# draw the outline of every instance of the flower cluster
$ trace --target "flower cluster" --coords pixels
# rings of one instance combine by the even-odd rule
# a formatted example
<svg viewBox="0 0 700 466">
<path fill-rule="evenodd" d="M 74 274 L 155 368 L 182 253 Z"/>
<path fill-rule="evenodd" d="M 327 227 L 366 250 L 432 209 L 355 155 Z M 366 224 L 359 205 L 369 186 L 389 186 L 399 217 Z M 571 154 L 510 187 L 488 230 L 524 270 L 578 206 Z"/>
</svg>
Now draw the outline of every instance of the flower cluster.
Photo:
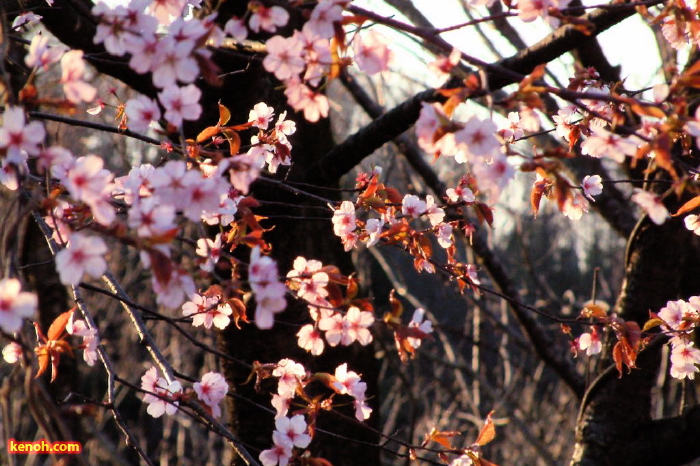
<svg viewBox="0 0 700 466">
<path fill-rule="evenodd" d="M 700 297 L 694 296 L 687 301 L 683 300 L 669 301 L 658 313 L 658 317 L 663 323 L 661 327 L 663 332 L 670 336 L 671 354 L 671 376 L 680 379 L 688 378 L 695 379 L 695 373 L 699 372 L 698 365 L 700 361 L 700 350 L 695 348 L 693 340 L 694 330 L 700 322 Z"/>
</svg>

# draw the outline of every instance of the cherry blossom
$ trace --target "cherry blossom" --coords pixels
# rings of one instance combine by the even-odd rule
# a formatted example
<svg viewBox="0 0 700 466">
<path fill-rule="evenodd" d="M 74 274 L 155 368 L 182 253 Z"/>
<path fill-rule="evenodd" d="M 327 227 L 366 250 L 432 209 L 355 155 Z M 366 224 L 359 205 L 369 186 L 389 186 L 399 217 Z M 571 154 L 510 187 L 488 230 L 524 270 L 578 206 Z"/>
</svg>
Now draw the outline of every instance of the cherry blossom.
<svg viewBox="0 0 700 466">
<path fill-rule="evenodd" d="M 700 350 L 697 349 L 692 342 L 688 343 L 676 341 L 672 348 L 670 357 L 672 365 L 670 371 L 671 376 L 678 379 L 690 378 L 692 381 L 695 377 L 695 373 L 700 371 L 697 366 L 700 362 Z"/>
<path fill-rule="evenodd" d="M 598 175 L 586 175 L 581 184 L 582 189 L 585 196 L 592 201 L 594 201 L 593 197 L 598 195 L 602 193 L 603 189 L 602 178 Z"/>
<path fill-rule="evenodd" d="M 68 100 L 74 103 L 87 102 L 94 100 L 97 92 L 97 88 L 82 80 L 85 67 L 82 50 L 72 50 L 65 53 L 61 59 L 62 76 L 60 81 L 63 85 L 64 92 Z"/>
<path fill-rule="evenodd" d="M 433 328 L 431 320 L 425 319 L 425 310 L 422 308 L 417 308 L 414 312 L 411 320 L 408 325 L 408 329 L 414 328 L 427 335 L 433 332 Z M 413 348 L 417 349 L 421 346 L 422 338 L 408 337 L 407 339 L 409 343 Z"/>
<path fill-rule="evenodd" d="M 185 0 L 153 0 L 146 11 L 155 16 L 160 24 L 169 25 L 175 17 L 177 17 L 181 15 L 187 3 Z"/>
<path fill-rule="evenodd" d="M 388 71 L 394 57 L 393 53 L 389 47 L 385 38 L 380 34 L 372 29 L 367 32 L 356 34 L 353 40 L 353 49 L 355 62 L 361 70 L 370 75 L 384 71 Z"/>
<path fill-rule="evenodd" d="M 236 40 L 240 42 L 246 39 L 248 35 L 248 30 L 244 20 L 238 17 L 234 16 L 229 19 L 224 26 L 224 33 L 231 36 Z"/>
<path fill-rule="evenodd" d="M 458 163 L 463 163 L 467 161 L 475 161 L 475 159 L 487 159 L 493 156 L 500 147 L 499 143 L 495 136 L 497 128 L 493 121 L 489 119 L 482 120 L 473 115 L 465 124 L 463 128 L 456 132 L 454 136 L 457 144 L 464 149 L 464 156 L 456 156 L 455 159 Z"/>
<path fill-rule="evenodd" d="M 263 61 L 264 68 L 269 72 L 273 73 L 280 81 L 286 81 L 303 71 L 305 64 L 304 60 L 301 55 L 302 49 L 302 44 L 297 38 L 293 37 L 286 38 L 281 36 L 274 36 L 266 41 L 267 54 Z"/>
<path fill-rule="evenodd" d="M 40 147 L 46 135 L 44 127 L 40 122 L 34 122 L 26 123 L 24 111 L 22 107 L 8 106 L 3 115 L 3 124 L 0 128 L 0 148 L 6 148 L 7 151 L 6 156 L 8 161 L 12 163 L 19 164 L 25 162 L 28 155 L 38 155 L 40 151 Z"/>
<path fill-rule="evenodd" d="M 460 50 L 454 47 L 448 56 L 439 55 L 436 59 L 428 64 L 428 70 L 434 74 L 438 79 L 443 80 L 449 77 L 451 70 L 460 62 L 461 56 Z"/>
<path fill-rule="evenodd" d="M 57 253 L 55 257 L 56 266 L 61 282 L 67 285 L 77 285 L 81 280 L 85 273 L 96 278 L 102 275 L 105 271 L 107 267 L 104 257 L 107 251 L 107 247 L 104 241 L 99 236 L 87 236 L 79 231 L 71 235 L 70 245 Z"/>
<path fill-rule="evenodd" d="M 287 466 L 292 455 L 292 450 L 293 446 L 282 437 L 278 435 L 280 443 L 275 443 L 274 447 L 271 449 L 264 450 L 260 453 L 259 458 L 263 466 L 275 466 L 279 464 L 279 466 Z M 275 437 L 273 434 L 273 441 L 275 441 Z"/>
<path fill-rule="evenodd" d="M 279 27 L 285 26 L 289 19 L 289 13 L 283 8 L 279 6 L 266 7 L 261 3 L 257 1 L 251 1 L 249 7 L 253 12 L 248 22 L 249 27 L 252 31 L 257 33 L 262 29 L 268 32 L 274 32 Z"/>
<path fill-rule="evenodd" d="M 579 337 L 578 342 L 578 346 L 581 351 L 585 350 L 587 355 L 590 356 L 600 353 L 602 350 L 602 343 L 600 339 L 600 335 L 596 327 L 593 327 L 590 333 L 584 333 Z"/>
<path fill-rule="evenodd" d="M 581 153 L 599 158 L 603 156 L 609 157 L 619 163 L 623 163 L 627 156 L 631 156 L 635 154 L 638 146 L 630 138 L 620 136 L 605 129 L 592 125 L 591 128 L 591 136 L 581 143 Z"/>
<path fill-rule="evenodd" d="M 570 219 L 576 221 L 582 219 L 583 213 L 588 212 L 588 207 L 589 205 L 584 196 L 577 194 L 575 194 L 568 198 L 567 198 L 562 210 L 563 214 Z"/>
<path fill-rule="evenodd" d="M 23 319 L 32 317 L 37 309 L 38 299 L 34 293 L 26 292 L 21 291 L 21 285 L 18 279 L 10 278 L 0 279 L 0 327 L 4 332 L 11 333 L 17 332 L 21 330 Z"/>
<path fill-rule="evenodd" d="M 12 364 L 16 363 L 21 359 L 23 351 L 21 345 L 15 342 L 11 342 L 3 348 L 2 352 L 3 358 L 7 363 Z"/>
<path fill-rule="evenodd" d="M 177 410 L 180 402 L 176 400 L 182 391 L 182 386 L 178 381 L 174 381 L 169 384 L 164 378 L 158 377 L 158 373 L 156 367 L 152 367 L 141 377 L 141 389 L 150 393 L 144 394 L 143 401 L 150 404 L 147 409 L 148 414 L 155 418 L 157 418 L 165 414 L 173 415 Z"/>
<path fill-rule="evenodd" d="M 415 195 L 408 194 L 404 196 L 402 204 L 402 214 L 407 217 L 412 218 L 418 218 L 421 214 L 425 212 L 427 207 L 426 202 L 421 200 Z"/>
<path fill-rule="evenodd" d="M 437 240 L 439 245 L 445 249 L 447 249 L 453 245 L 453 226 L 448 223 L 436 225 L 436 234 Z"/>
<path fill-rule="evenodd" d="M 366 403 L 365 393 L 367 386 L 365 382 L 361 381 L 359 375 L 353 371 L 347 371 L 347 362 L 336 368 L 333 380 L 331 386 L 337 393 L 350 395 L 355 398 L 354 404 L 356 409 L 356 418 L 361 421 L 368 419 L 371 414 L 372 410 Z"/>
<path fill-rule="evenodd" d="M 514 176 L 515 170 L 510 164 L 505 156 L 499 154 L 493 158 L 489 163 L 478 163 L 473 165 L 474 173 L 481 191 L 488 193 L 491 202 L 496 202 L 503 188 L 507 185 Z"/>
<path fill-rule="evenodd" d="M 146 132 L 152 123 L 158 121 L 161 117 L 160 109 L 155 101 L 145 96 L 141 95 L 133 99 L 127 100 L 125 107 L 125 112 L 128 119 L 128 126 L 131 131 L 138 132 Z"/>
<path fill-rule="evenodd" d="M 96 220 L 103 225 L 109 225 L 115 219 L 115 210 L 109 203 L 109 198 L 114 186 L 112 182 L 113 176 L 109 171 L 103 168 L 104 162 L 99 156 L 89 155 L 68 161 L 69 165 L 65 167 L 60 167 L 54 164 L 52 170 L 53 175 L 62 180 L 69 192 L 76 200 L 81 201 L 89 205 Z"/>
<path fill-rule="evenodd" d="M 298 340 L 298 345 L 305 350 L 311 353 L 312 355 L 317 356 L 323 353 L 324 347 L 324 342 L 321 336 L 321 332 L 312 324 L 307 324 L 302 327 L 297 334 Z"/>
<path fill-rule="evenodd" d="M 257 304 L 255 315 L 255 321 L 257 326 L 262 329 L 267 329 L 272 328 L 274 321 L 274 314 L 281 312 L 286 308 L 286 303 L 285 294 L 287 289 L 285 285 L 278 281 L 278 272 L 277 265 L 270 257 L 261 255 L 260 247 L 255 247 L 251 252 L 249 270 L 249 280 L 251 288 L 255 295 Z"/>
<path fill-rule="evenodd" d="M 307 430 L 307 425 L 304 419 L 303 415 L 298 414 L 290 418 L 286 417 L 280 417 L 275 420 L 275 431 L 277 432 L 287 440 L 294 446 L 302 449 L 308 447 L 312 439 L 306 432 Z"/>
<path fill-rule="evenodd" d="M 654 223 L 658 225 L 662 224 L 671 216 L 659 197 L 650 192 L 635 188 L 635 192 L 632 196 L 632 200 L 640 206 Z"/>
<path fill-rule="evenodd" d="M 41 34 L 35 34 L 31 41 L 28 54 L 25 57 L 25 64 L 30 68 L 40 68 L 46 71 L 50 65 L 59 61 L 66 50 L 66 48 L 62 46 L 58 46 L 48 47 L 48 36 Z"/>
<path fill-rule="evenodd" d="M 161 281 L 154 273 L 152 280 L 153 291 L 155 292 L 157 303 L 167 308 L 172 309 L 180 307 L 184 300 L 189 296 L 195 293 L 196 289 L 193 279 L 185 270 L 178 268 L 173 268 L 169 278 L 166 282 Z"/>
<path fill-rule="evenodd" d="M 212 417 L 217 418 L 221 416 L 221 410 L 219 404 L 221 402 L 228 392 L 229 388 L 224 378 L 220 373 L 214 372 L 208 372 L 202 376 L 201 382 L 197 382 L 193 384 L 193 388 L 200 400 L 212 409 Z"/>
<path fill-rule="evenodd" d="M 328 296 L 328 291 L 326 290 L 329 280 L 328 274 L 322 271 L 323 266 L 321 262 L 316 260 L 308 260 L 300 255 L 295 260 L 293 264 L 293 269 L 287 275 L 294 287 L 298 287 L 297 294 L 300 298 L 313 302 Z"/>
<path fill-rule="evenodd" d="M 93 366 L 98 357 L 97 351 L 97 347 L 99 343 L 99 339 L 97 329 L 89 328 L 84 320 L 76 320 L 75 317 L 76 313 L 73 312 L 66 327 L 67 332 L 72 335 L 78 336 L 83 338 L 82 346 L 83 348 L 83 358 L 89 366 Z"/>
<path fill-rule="evenodd" d="M 253 126 L 254 126 L 262 130 L 267 130 L 270 122 L 274 115 L 274 109 L 263 102 L 260 102 L 254 106 L 252 110 L 250 111 L 248 121 L 253 122 Z"/>
<path fill-rule="evenodd" d="M 135 202 L 128 213 L 128 227 L 136 229 L 138 237 L 158 237 L 178 227 L 174 224 L 175 217 L 175 211 L 173 206 L 165 204 L 160 204 L 156 198 L 152 197 L 147 197 Z"/>
<path fill-rule="evenodd" d="M 324 94 L 314 91 L 304 84 L 297 78 L 287 82 L 287 88 L 284 95 L 287 96 L 289 105 L 297 111 L 303 111 L 305 119 L 311 122 L 317 122 L 320 118 L 324 118 L 328 116 L 329 108 L 329 103 L 327 98 Z"/>
<path fill-rule="evenodd" d="M 13 21 L 11 27 L 13 30 L 17 30 L 21 28 L 27 28 L 32 26 L 38 23 L 43 17 L 32 12 L 23 12 L 16 17 Z"/>
<path fill-rule="evenodd" d="M 180 126 L 184 120 L 196 120 L 200 117 L 202 110 L 199 101 L 201 97 L 201 92 L 199 88 L 192 84 L 183 87 L 179 87 L 175 85 L 169 85 L 163 91 L 158 94 L 161 103 L 165 109 L 165 119 L 170 123 L 176 126 Z"/>
<path fill-rule="evenodd" d="M 330 39 L 335 33 L 334 24 L 340 22 L 342 18 L 343 7 L 339 5 L 339 2 L 332 0 L 321 0 L 314 8 L 308 21 L 304 26 L 305 31 L 325 39 Z"/>
<path fill-rule="evenodd" d="M 445 212 L 442 208 L 437 205 L 433 196 L 428 194 L 426 197 L 426 207 L 425 214 L 427 215 L 432 226 L 436 226 L 442 222 L 445 216 Z"/>
<path fill-rule="evenodd" d="M 347 331 L 348 329 L 348 323 L 338 312 L 331 315 L 322 317 L 318 322 L 318 328 L 325 332 L 325 336 L 326 340 L 331 347 L 335 347 L 340 343 L 343 345 L 350 345 L 352 341 Z"/>
<path fill-rule="evenodd" d="M 159 41 L 151 67 L 153 83 L 156 87 L 163 89 L 175 86 L 177 81 L 187 84 L 191 83 L 196 79 L 199 74 L 199 67 L 196 60 L 192 55 L 194 44 L 189 41 L 177 41 L 173 38 L 169 36 Z M 161 97 L 161 101 L 167 109 L 167 106 Z M 189 102 L 194 103 L 194 98 Z M 188 119 L 198 119 L 196 118 L 185 118 Z"/>
<path fill-rule="evenodd" d="M 352 202 L 348 201 L 343 201 L 338 210 L 334 211 L 332 221 L 334 229 L 334 233 L 338 236 L 343 236 L 353 231 L 356 227 L 356 223 L 355 208 Z"/>
<path fill-rule="evenodd" d="M 498 133 L 505 141 L 511 142 L 524 136 L 524 132 L 520 125 L 520 116 L 518 112 L 508 112 L 508 126 L 499 130 Z"/>
<path fill-rule="evenodd" d="M 383 227 L 386 222 L 382 219 L 368 219 L 365 226 L 365 230 L 368 234 L 368 236 L 365 243 L 367 247 L 371 247 L 379 242 L 381 233 L 383 232 Z"/>
<path fill-rule="evenodd" d="M 201 238 L 197 240 L 197 245 L 196 254 L 201 257 L 205 258 L 206 260 L 201 266 L 202 270 L 209 272 L 213 271 L 216 264 L 220 259 L 222 251 L 222 237 L 220 233 L 215 236 L 214 240 L 207 238 Z"/>
<path fill-rule="evenodd" d="M 446 194 L 450 202 L 465 202 L 470 203 L 475 202 L 476 198 L 472 190 L 461 183 L 455 188 L 449 188 L 446 190 Z"/>
<path fill-rule="evenodd" d="M 278 394 L 284 398 L 293 398 L 300 383 L 306 376 L 306 370 L 304 366 L 290 359 L 285 358 L 279 361 L 275 369 L 273 370 L 272 375 L 279 378 L 278 383 Z"/>
<path fill-rule="evenodd" d="M 374 316 L 371 312 L 365 311 L 361 311 L 357 306 L 351 306 L 348 310 L 345 316 L 346 327 L 346 331 L 348 338 L 351 342 L 356 341 L 364 346 L 372 342 L 373 338 L 368 328 L 374 323 Z"/>
<path fill-rule="evenodd" d="M 195 293 L 189 297 L 191 299 L 182 305 L 183 315 L 193 317 L 192 325 L 196 327 L 203 326 L 208 329 L 213 325 L 217 328 L 222 330 L 228 326 L 233 311 L 228 303 L 219 303 L 219 299 L 214 297 L 205 297 Z"/>
</svg>

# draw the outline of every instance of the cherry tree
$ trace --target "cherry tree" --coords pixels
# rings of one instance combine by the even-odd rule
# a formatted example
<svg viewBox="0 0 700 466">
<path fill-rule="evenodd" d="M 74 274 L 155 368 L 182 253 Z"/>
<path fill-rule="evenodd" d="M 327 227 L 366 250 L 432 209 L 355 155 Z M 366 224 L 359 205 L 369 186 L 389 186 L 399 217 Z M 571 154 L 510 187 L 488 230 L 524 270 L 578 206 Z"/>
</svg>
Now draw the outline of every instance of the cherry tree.
<svg viewBox="0 0 700 466">
<path fill-rule="evenodd" d="M 137 0 L 118 5 L 78 0 L 2 2 L 3 59 L 0 170 L 4 211 L 0 320 L 8 380 L 23 381 L 24 394 L 5 386 L 5 438 L 29 436 L 86 442 L 85 452 L 75 460 L 86 464 L 107 455 L 124 462 L 210 458 L 213 463 L 328 465 L 412 461 L 456 465 L 526 460 L 580 464 L 683 464 L 700 456 L 694 381 L 700 362 L 694 331 L 700 319 L 697 156 L 698 14 L 694 6 L 668 0 L 582 4 L 578 2 L 455 2 L 449 6 L 469 19 L 439 28 L 410 0 L 237 1 Z M 619 269 L 616 298 L 591 284 L 591 300 L 575 300 L 565 313 L 542 271 L 533 270 L 535 285 L 551 295 L 548 304 L 519 289 L 518 273 L 494 243 L 493 228 L 504 215 L 532 219 L 550 212 L 574 225 L 593 217 L 627 242 L 624 258 L 610 266 Z M 646 88 L 633 88 L 604 55 L 598 35 L 631 17 L 655 31 L 664 71 Z M 473 304 L 472 346 L 461 355 L 450 330 L 455 313 L 424 305 L 401 279 L 407 268 L 420 275 L 420 283 L 451 290 L 451 302 Z M 561 440 L 562 429 L 542 419 L 540 437 L 522 423 L 512 392 L 555 404 L 545 388 L 553 384 L 565 400 L 569 441 Z M 399 83 L 401 48 L 425 57 L 426 81 L 394 103 L 369 91 L 377 82 Z M 448 36 L 453 31 L 482 31 L 485 22 L 517 52 L 491 61 Z M 436 344 L 455 375 L 440 387 L 412 386 L 409 374 Z M 119 140 L 106 158 L 70 142 L 72 130 Z M 377 287 L 351 259 L 371 253 L 390 285 Z M 355 131 L 334 131 L 330 122 L 361 111 L 368 117 Z M 548 32 L 543 40 L 528 45 L 515 26 L 535 22 Z M 514 211 L 511 191 L 522 178 L 528 180 L 529 207 Z M 538 376 L 514 377 L 511 369 L 522 347 L 532 356 L 519 368 L 537 369 Z M 482 386 L 496 380 L 502 397 L 482 398 Z M 32 422 L 10 421 L 24 402 Z M 417 397 L 425 404 L 427 424 L 416 421 Z M 402 396 L 381 402 L 390 385 L 401 386 Z M 446 412 L 470 419 L 466 433 Z M 161 446 L 149 430 L 178 440 Z M 574 64 L 562 71 L 557 60 L 569 53 Z M 392 168 L 399 164 L 410 182 L 401 183 Z M 480 356 L 495 341 L 497 358 Z M 97 437 L 94 425 L 109 426 L 110 433 Z M 469 373 L 461 363 L 468 352 L 473 363 Z M 480 324 L 481 306 L 493 323 Z M 539 453 L 529 457 L 521 437 Z"/>
</svg>

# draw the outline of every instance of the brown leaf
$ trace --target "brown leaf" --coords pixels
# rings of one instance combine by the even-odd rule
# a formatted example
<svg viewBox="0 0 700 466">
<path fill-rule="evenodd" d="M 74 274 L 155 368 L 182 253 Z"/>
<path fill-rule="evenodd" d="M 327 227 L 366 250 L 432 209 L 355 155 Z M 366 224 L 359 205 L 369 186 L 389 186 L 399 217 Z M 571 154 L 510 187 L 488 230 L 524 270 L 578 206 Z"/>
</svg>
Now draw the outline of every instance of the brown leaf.
<svg viewBox="0 0 700 466">
<path fill-rule="evenodd" d="M 217 135 L 221 130 L 221 128 L 217 126 L 211 126 L 206 128 L 199 133 L 196 138 L 196 142 L 199 143 L 203 142 Z"/>
</svg>

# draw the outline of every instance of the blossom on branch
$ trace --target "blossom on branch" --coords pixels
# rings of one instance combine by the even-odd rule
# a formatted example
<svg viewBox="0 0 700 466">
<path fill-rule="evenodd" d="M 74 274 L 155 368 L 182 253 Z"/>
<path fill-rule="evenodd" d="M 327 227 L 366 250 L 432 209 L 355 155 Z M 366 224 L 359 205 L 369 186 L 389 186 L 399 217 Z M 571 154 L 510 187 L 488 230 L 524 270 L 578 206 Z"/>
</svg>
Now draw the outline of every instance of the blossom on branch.
<svg viewBox="0 0 700 466">
<path fill-rule="evenodd" d="M 85 273 L 96 278 L 102 275 L 106 270 L 107 266 L 104 256 L 107 252 L 107 247 L 102 238 L 95 236 L 87 236 L 81 232 L 76 232 L 71 235 L 71 240 L 70 245 L 57 253 L 55 257 L 56 266 L 61 282 L 67 285 L 78 285 Z"/>
<path fill-rule="evenodd" d="M 177 411 L 179 403 L 178 399 L 182 391 L 182 385 L 177 381 L 173 381 L 169 384 L 164 378 L 158 377 L 158 373 L 156 367 L 152 367 L 141 377 L 141 389 L 151 393 L 146 393 L 143 398 L 144 402 L 149 404 L 147 411 L 152 417 L 157 418 L 165 414 L 172 415 Z"/>
<path fill-rule="evenodd" d="M 33 316 L 37 308 L 38 300 L 37 296 L 33 293 L 21 291 L 21 285 L 19 279 L 9 278 L 4 278 L 0 280 L 0 329 L 5 332 L 12 333 L 20 331 L 22 326 L 22 320 Z"/>
</svg>

